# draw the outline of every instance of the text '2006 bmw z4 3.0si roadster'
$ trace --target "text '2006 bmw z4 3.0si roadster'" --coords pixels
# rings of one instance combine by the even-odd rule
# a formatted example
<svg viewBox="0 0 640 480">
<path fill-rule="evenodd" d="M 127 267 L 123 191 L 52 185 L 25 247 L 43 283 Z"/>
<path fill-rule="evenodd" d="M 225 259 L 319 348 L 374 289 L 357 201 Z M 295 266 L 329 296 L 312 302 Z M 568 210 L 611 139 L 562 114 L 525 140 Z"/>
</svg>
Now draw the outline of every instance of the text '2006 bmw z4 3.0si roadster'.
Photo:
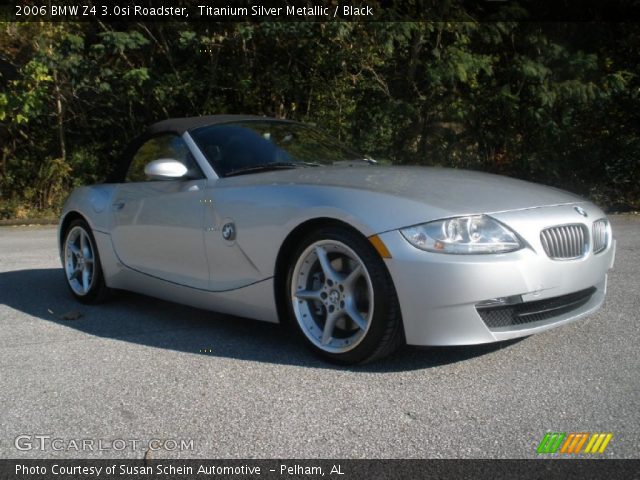
<svg viewBox="0 0 640 480">
<path fill-rule="evenodd" d="M 573 321 L 597 309 L 604 302 L 607 274 L 613 263 L 615 246 L 608 220 L 598 206 L 560 190 L 496 175 L 441 168 L 382 166 L 351 151 L 330 137 L 300 123 L 258 117 L 225 115 L 162 120 L 131 144 L 111 182 L 76 189 L 65 203 L 59 227 L 60 253 L 69 290 L 80 302 L 102 301 L 111 289 L 123 289 L 211 310 L 271 322 L 289 322 L 311 348 L 328 359 L 343 363 L 360 363 L 383 357 L 403 344 L 443 346 L 486 343 L 526 336 Z"/>
</svg>

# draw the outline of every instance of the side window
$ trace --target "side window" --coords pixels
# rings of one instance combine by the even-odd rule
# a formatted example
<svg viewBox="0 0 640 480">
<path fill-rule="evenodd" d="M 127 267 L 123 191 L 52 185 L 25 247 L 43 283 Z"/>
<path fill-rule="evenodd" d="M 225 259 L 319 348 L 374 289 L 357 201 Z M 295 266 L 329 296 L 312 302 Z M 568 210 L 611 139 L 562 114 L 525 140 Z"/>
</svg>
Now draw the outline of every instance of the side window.
<svg viewBox="0 0 640 480">
<path fill-rule="evenodd" d="M 143 144 L 134 155 L 125 178 L 125 182 L 142 182 L 148 180 L 144 172 L 144 168 L 149 162 L 160 159 L 173 159 L 182 162 L 187 168 L 192 178 L 199 178 L 203 176 L 201 171 L 183 139 L 177 135 L 171 134 L 164 134 L 152 138 Z"/>
</svg>

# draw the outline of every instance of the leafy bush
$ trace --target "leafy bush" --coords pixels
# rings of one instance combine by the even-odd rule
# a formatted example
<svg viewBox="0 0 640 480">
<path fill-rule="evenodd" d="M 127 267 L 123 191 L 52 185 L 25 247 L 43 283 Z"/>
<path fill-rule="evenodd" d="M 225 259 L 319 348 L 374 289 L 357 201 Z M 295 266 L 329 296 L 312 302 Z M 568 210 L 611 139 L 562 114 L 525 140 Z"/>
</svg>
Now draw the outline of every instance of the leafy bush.
<svg viewBox="0 0 640 480">
<path fill-rule="evenodd" d="M 248 113 L 290 118 L 314 123 L 370 155 L 396 163 L 451 166 L 495 172 L 558 186 L 586 195 L 604 206 L 617 209 L 640 208 L 640 108 L 640 24 L 476 22 L 323 23 L 303 22 L 239 24 L 136 23 L 120 29 L 118 24 L 30 23 L 0 25 L 0 42 L 3 46 L 0 75 L 0 194 L 2 215 L 15 215 L 14 201 L 36 209 L 55 208 L 73 186 L 99 181 L 112 169 L 126 143 L 149 124 L 166 117 L 223 113 Z"/>
</svg>

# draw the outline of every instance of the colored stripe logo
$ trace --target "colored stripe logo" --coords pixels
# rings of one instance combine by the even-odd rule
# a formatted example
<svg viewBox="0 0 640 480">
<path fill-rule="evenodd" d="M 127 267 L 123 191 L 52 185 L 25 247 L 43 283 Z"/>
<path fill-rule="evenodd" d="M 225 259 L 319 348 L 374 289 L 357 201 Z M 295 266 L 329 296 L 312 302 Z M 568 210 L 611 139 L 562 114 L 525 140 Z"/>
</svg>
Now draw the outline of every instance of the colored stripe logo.
<svg viewBox="0 0 640 480">
<path fill-rule="evenodd" d="M 613 433 L 595 433 L 583 432 L 579 433 L 547 432 L 536 450 L 538 454 L 553 454 L 557 453 L 566 454 L 603 454 L 613 436 Z"/>
</svg>

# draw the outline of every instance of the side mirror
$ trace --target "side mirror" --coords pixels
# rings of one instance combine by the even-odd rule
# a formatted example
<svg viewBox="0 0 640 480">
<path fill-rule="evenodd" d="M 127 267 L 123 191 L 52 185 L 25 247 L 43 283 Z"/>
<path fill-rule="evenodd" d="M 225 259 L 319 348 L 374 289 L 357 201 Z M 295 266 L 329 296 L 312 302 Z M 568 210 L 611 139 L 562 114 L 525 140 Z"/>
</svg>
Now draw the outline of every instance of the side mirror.
<svg viewBox="0 0 640 480">
<path fill-rule="evenodd" d="M 182 163 L 173 159 L 160 159 L 151 162 L 146 165 L 144 171 L 147 177 L 154 180 L 173 180 L 182 178 L 186 176 L 188 172 L 187 167 Z"/>
</svg>

